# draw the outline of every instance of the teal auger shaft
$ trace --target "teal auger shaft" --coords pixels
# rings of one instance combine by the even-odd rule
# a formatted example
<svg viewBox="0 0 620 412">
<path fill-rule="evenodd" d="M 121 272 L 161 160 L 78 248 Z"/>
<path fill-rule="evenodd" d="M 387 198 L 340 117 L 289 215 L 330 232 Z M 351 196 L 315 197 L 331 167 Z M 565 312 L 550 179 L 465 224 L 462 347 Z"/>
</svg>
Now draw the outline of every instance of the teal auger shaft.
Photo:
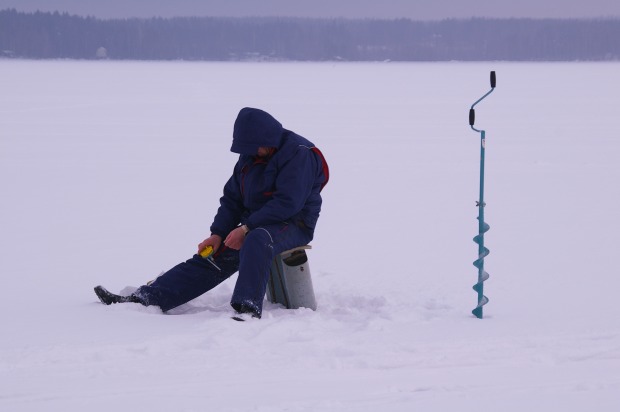
<svg viewBox="0 0 620 412">
<path fill-rule="evenodd" d="M 479 130 L 474 127 L 475 121 L 475 111 L 474 107 L 495 90 L 496 84 L 496 76 L 495 71 L 491 71 L 490 76 L 491 90 L 475 102 L 471 107 L 469 113 L 469 122 L 471 129 L 479 133 L 481 141 L 480 146 L 480 182 L 479 199 L 476 203 L 478 210 L 479 231 L 478 235 L 473 238 L 473 241 L 478 244 L 478 258 L 472 263 L 478 270 L 478 281 L 472 288 L 478 293 L 477 305 L 472 311 L 473 315 L 480 319 L 483 319 L 483 306 L 487 304 L 489 300 L 484 294 L 484 282 L 489 278 L 489 274 L 484 270 L 484 258 L 489 255 L 490 251 L 484 244 L 484 234 L 491 228 L 484 220 L 484 208 L 486 205 L 484 201 L 484 180 L 485 166 L 486 134 L 484 130 Z"/>
</svg>

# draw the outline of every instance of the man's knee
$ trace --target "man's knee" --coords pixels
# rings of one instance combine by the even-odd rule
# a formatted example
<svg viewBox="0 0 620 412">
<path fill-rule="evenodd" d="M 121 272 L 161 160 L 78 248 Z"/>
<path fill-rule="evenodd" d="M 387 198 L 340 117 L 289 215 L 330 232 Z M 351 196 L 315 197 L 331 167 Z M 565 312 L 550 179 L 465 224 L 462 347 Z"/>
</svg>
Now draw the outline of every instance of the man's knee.
<svg viewBox="0 0 620 412">
<path fill-rule="evenodd" d="M 246 236 L 243 246 L 244 247 L 248 246 L 253 247 L 271 247 L 273 244 L 273 239 L 269 231 L 261 227 L 259 227 L 249 232 Z"/>
</svg>

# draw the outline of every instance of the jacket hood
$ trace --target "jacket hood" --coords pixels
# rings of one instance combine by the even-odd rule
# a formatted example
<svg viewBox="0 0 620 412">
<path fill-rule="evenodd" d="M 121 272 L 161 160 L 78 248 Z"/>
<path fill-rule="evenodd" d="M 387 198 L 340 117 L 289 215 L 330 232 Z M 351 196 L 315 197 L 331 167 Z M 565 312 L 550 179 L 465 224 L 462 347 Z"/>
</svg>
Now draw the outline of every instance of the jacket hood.
<svg viewBox="0 0 620 412">
<path fill-rule="evenodd" d="M 230 150 L 235 153 L 246 155 L 256 155 L 259 147 L 279 147 L 281 142 L 284 129 L 278 121 L 268 113 L 259 109 L 246 107 L 240 110 L 234 125 L 233 138 L 233 142 Z"/>
</svg>

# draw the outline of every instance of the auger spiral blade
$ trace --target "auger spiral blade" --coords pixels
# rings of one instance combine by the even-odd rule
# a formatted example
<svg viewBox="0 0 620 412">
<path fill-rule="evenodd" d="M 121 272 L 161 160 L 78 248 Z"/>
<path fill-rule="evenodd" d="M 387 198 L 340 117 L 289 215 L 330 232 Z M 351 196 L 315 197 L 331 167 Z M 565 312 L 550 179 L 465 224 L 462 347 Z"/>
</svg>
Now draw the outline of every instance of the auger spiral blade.
<svg viewBox="0 0 620 412">
<path fill-rule="evenodd" d="M 480 234 L 474 237 L 473 241 L 479 245 L 479 257 L 472 263 L 478 270 L 478 282 L 473 286 L 473 290 L 477 292 L 478 296 L 478 304 L 472 312 L 477 318 L 483 318 L 483 312 L 482 307 L 488 303 L 489 299 L 484 294 L 483 287 L 483 283 L 489 278 L 489 274 L 484 269 L 484 258 L 490 254 L 490 250 L 484 246 L 484 234 L 490 229 L 489 225 L 482 221 L 481 230 Z"/>
</svg>

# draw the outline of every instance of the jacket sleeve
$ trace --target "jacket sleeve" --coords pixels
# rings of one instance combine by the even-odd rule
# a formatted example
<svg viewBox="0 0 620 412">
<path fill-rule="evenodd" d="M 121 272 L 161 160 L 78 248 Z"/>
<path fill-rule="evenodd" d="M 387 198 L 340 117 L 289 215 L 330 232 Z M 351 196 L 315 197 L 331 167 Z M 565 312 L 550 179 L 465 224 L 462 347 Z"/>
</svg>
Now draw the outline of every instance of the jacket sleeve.
<svg viewBox="0 0 620 412">
<path fill-rule="evenodd" d="M 275 190 L 271 199 L 260 209 L 250 215 L 245 223 L 250 229 L 254 229 L 260 226 L 282 222 L 287 220 L 299 213 L 303 208 L 312 190 L 316 176 L 317 160 L 313 152 L 306 147 L 299 146 L 291 158 L 286 161 L 279 169 L 275 182 Z"/>
<path fill-rule="evenodd" d="M 219 207 L 213 223 L 210 228 L 212 234 L 216 234 L 224 238 L 239 224 L 244 210 L 238 177 L 241 166 L 239 161 L 235 166 L 233 174 L 225 185 L 223 191 L 223 195 L 220 199 L 220 207 Z"/>
</svg>

